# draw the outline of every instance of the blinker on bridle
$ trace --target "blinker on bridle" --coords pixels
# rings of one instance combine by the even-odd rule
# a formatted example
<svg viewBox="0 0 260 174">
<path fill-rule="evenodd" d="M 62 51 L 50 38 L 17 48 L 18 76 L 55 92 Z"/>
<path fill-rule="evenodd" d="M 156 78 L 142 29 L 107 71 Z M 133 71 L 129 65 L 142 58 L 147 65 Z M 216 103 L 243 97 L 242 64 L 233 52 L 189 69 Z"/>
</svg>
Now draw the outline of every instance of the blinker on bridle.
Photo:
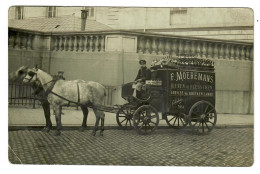
<svg viewBox="0 0 260 174">
<path fill-rule="evenodd" d="M 28 74 L 31 78 L 26 78 L 26 77 L 24 78 L 28 80 L 28 83 L 31 81 L 35 74 L 36 76 L 36 80 L 37 78 L 37 73 L 35 73 L 31 71 L 29 71 Z"/>
</svg>

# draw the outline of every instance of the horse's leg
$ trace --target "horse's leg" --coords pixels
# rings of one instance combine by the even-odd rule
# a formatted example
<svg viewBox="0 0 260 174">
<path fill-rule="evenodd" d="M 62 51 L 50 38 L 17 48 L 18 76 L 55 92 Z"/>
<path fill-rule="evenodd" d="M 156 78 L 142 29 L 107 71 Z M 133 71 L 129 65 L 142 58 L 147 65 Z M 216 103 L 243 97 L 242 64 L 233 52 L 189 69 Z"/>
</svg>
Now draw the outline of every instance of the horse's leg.
<svg viewBox="0 0 260 174">
<path fill-rule="evenodd" d="M 101 128 L 100 135 L 103 136 L 104 126 L 104 122 L 105 116 L 104 112 L 100 112 L 101 118 Z"/>
<path fill-rule="evenodd" d="M 61 134 L 60 130 L 62 129 L 61 118 L 61 106 L 57 105 L 53 105 L 54 113 L 55 111 L 56 125 L 57 127 L 55 133 L 54 134 L 55 136 L 59 136 Z"/>
<path fill-rule="evenodd" d="M 85 130 L 87 126 L 87 122 L 88 112 L 89 112 L 87 106 L 82 105 L 81 108 L 81 109 L 83 113 L 83 119 L 81 128 L 78 130 L 83 131 Z"/>
<path fill-rule="evenodd" d="M 42 107 L 43 108 L 46 122 L 46 125 L 43 130 L 44 132 L 48 132 L 50 131 L 52 127 L 52 123 L 50 117 L 50 104 L 47 100 L 45 101 L 41 101 Z"/>
<path fill-rule="evenodd" d="M 97 129 L 98 131 L 98 127 L 100 119 L 99 111 L 98 111 L 95 109 L 93 109 L 94 113 L 96 117 L 96 121 L 94 129 L 92 133 L 93 136 L 97 135 L 96 134 Z"/>
</svg>

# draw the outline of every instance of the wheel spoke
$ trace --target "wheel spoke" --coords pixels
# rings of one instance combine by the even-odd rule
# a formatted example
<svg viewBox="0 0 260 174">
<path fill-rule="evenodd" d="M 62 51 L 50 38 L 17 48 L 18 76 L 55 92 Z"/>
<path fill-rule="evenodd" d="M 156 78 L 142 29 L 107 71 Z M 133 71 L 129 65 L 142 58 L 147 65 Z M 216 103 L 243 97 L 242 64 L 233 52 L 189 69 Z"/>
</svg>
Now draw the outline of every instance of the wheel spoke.
<svg viewBox="0 0 260 174">
<path fill-rule="evenodd" d="M 124 108 L 122 111 L 124 115 L 127 115 L 127 113 L 125 113 Z"/>
<path fill-rule="evenodd" d="M 197 116 L 200 117 L 200 114 L 196 113 L 194 111 L 191 113 Z"/>
<path fill-rule="evenodd" d="M 177 118 L 176 116 L 173 124 L 174 125 L 175 125 Z"/>
<path fill-rule="evenodd" d="M 210 121 L 207 122 L 212 123 L 210 124 L 214 125 L 214 123 Z"/>
<path fill-rule="evenodd" d="M 202 129 L 204 133 L 204 122 L 202 122 Z"/>
<path fill-rule="evenodd" d="M 155 115 L 151 115 L 150 118 L 153 119 L 158 117 Z"/>
<path fill-rule="evenodd" d="M 151 130 L 153 128 L 151 126 L 148 122 L 148 126 L 150 127 Z"/>
<path fill-rule="evenodd" d="M 126 118 L 120 122 L 121 123 L 125 121 L 126 119 Z"/>
<path fill-rule="evenodd" d="M 194 119 L 199 119 L 201 117 L 199 116 L 197 117 L 191 117 Z"/>
<path fill-rule="evenodd" d="M 120 117 L 127 117 L 125 116 L 117 116 Z"/>
<path fill-rule="evenodd" d="M 205 123 L 205 124 L 208 130 L 210 130 L 210 128 L 208 126 L 206 122 Z"/>
<path fill-rule="evenodd" d="M 139 128 L 140 131 L 144 125 L 144 122 Z"/>
<path fill-rule="evenodd" d="M 209 106 L 208 104 L 204 112 L 205 114 Z"/>
<path fill-rule="evenodd" d="M 208 112 L 204 115 L 207 115 L 216 109 L 214 108 L 212 109 Z"/>
<path fill-rule="evenodd" d="M 128 118 L 125 124 L 125 126 L 127 126 L 128 120 Z"/>
<path fill-rule="evenodd" d="M 181 121 L 184 126 L 186 124 L 184 123 L 182 118 L 180 118 Z"/>
<path fill-rule="evenodd" d="M 130 123 L 130 127 L 132 127 L 131 123 L 131 119 L 129 122 Z"/>
<path fill-rule="evenodd" d="M 158 123 L 156 123 L 152 121 L 149 122 L 152 123 L 156 125 Z"/>
<path fill-rule="evenodd" d="M 174 115 L 168 122 L 171 122 L 175 117 Z"/>
</svg>

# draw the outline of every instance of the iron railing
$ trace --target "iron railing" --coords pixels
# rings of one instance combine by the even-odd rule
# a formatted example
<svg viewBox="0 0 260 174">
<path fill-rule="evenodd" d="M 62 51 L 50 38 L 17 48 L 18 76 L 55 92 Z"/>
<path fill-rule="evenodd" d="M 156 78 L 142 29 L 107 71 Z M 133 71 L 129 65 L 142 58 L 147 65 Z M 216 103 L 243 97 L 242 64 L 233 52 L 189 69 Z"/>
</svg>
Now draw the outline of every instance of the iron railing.
<svg viewBox="0 0 260 174">
<path fill-rule="evenodd" d="M 33 93 L 33 89 L 30 86 L 30 85 L 19 83 L 17 83 L 9 82 L 8 87 L 9 88 L 8 93 L 8 102 L 9 106 L 21 106 L 35 108 L 41 106 L 41 103 L 36 96 L 31 93 Z M 115 88 L 116 87 L 110 86 L 105 86 L 106 90 L 106 95 L 103 105 L 107 106 L 111 106 L 113 102 L 113 92 Z"/>
<path fill-rule="evenodd" d="M 33 90 L 29 85 L 18 83 L 9 82 L 8 87 L 8 102 L 9 106 L 25 106 L 35 108 L 41 105 L 41 104 L 32 93 L 33 93 Z"/>
</svg>

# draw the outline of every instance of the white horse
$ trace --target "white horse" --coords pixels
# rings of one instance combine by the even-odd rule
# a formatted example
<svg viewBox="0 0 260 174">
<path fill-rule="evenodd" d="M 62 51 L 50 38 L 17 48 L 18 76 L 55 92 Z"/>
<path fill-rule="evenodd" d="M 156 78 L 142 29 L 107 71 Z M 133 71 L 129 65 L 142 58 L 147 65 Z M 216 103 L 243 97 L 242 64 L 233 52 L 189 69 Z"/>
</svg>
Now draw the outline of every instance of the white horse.
<svg viewBox="0 0 260 174">
<path fill-rule="evenodd" d="M 41 103 L 43 109 L 46 122 L 46 124 L 42 131 L 47 132 L 49 132 L 52 128 L 52 123 L 50 117 L 51 116 L 50 111 L 50 104 L 47 99 L 47 97 L 39 80 L 35 80 L 37 81 L 32 81 L 29 83 L 33 90 L 33 95 L 36 95 L 37 98 Z M 21 66 L 23 67 L 19 67 L 17 70 L 10 73 L 8 78 L 10 82 L 19 83 L 23 82 L 23 80 L 27 74 L 28 68 L 27 66 Z M 81 106 L 81 109 L 83 113 L 83 119 L 81 127 L 81 128 L 78 130 L 83 131 L 85 130 L 87 126 L 88 108 L 84 106 Z M 79 82 L 83 80 L 74 80 L 75 82 Z M 55 76 L 53 77 L 57 79 L 55 80 L 59 80 L 59 77 L 55 77 Z"/>
<path fill-rule="evenodd" d="M 106 95 L 105 91 L 105 87 L 98 83 L 90 81 L 88 82 L 81 80 L 74 81 L 58 80 L 53 79 L 51 75 L 47 73 L 42 70 L 35 68 L 31 69 L 28 69 L 26 76 L 23 81 L 25 83 L 30 83 L 38 80 L 41 84 L 44 90 L 46 95 L 49 102 L 53 107 L 55 113 L 57 128 L 55 135 L 60 135 L 61 133 L 60 131 L 62 127 L 61 120 L 61 107 L 71 105 L 71 106 L 76 105 L 80 105 L 85 116 L 84 112 L 88 113 L 88 108 L 86 108 L 90 106 L 92 107 L 96 117 L 95 127 L 93 131 L 93 135 L 95 136 L 101 118 L 101 128 L 100 135 L 103 135 L 104 127 L 104 119 L 105 115 L 104 112 L 97 109 L 103 102 Z"/>
<path fill-rule="evenodd" d="M 45 94 L 43 89 L 39 81 L 33 81 L 35 82 L 31 82 L 30 85 L 32 88 L 34 92 L 33 91 L 33 95 L 37 95 L 36 96 L 41 103 L 43 109 L 46 122 L 46 124 L 43 130 L 45 132 L 49 132 L 52 128 L 52 123 L 50 117 L 50 105 L 47 99 L 47 97 L 45 97 Z M 10 73 L 8 78 L 9 82 L 17 83 L 21 83 L 25 77 L 27 73 L 28 67 L 26 66 L 22 66 L 21 68 L 20 66 L 17 70 Z"/>
</svg>

